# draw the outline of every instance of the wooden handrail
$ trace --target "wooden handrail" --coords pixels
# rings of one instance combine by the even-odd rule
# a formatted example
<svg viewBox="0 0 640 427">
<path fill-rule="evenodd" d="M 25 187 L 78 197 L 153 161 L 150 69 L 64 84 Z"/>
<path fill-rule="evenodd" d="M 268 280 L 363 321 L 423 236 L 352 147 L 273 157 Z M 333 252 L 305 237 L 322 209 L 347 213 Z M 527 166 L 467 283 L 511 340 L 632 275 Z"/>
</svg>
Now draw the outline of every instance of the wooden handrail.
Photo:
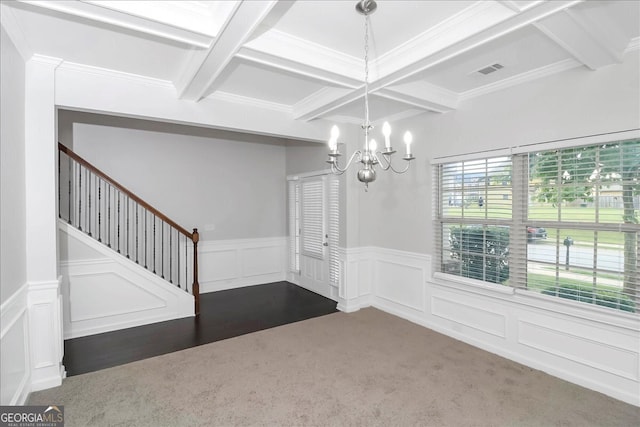
<svg viewBox="0 0 640 427">
<path fill-rule="evenodd" d="M 170 225 L 191 240 L 194 241 L 194 235 L 179 225 L 155 208 L 146 202 L 122 185 L 72 151 L 72 150 L 60 143 L 58 143 L 59 150 L 63 152 L 71 158 L 105 180 L 110 182 L 115 187 L 119 190 L 124 193 L 130 198 L 152 213 L 163 221 Z"/>
<path fill-rule="evenodd" d="M 187 238 L 193 242 L 193 274 L 192 293 L 194 297 L 195 309 L 195 315 L 199 317 L 200 311 L 199 286 L 198 277 L 198 267 L 197 246 L 199 239 L 199 234 L 197 228 L 194 228 L 192 233 L 188 231 L 136 195 L 121 184 L 85 160 L 70 149 L 62 144 L 58 142 L 58 149 L 72 159 L 90 171 L 104 180 L 127 196 L 130 199 L 134 201 L 165 223 L 169 225 Z"/>
</svg>

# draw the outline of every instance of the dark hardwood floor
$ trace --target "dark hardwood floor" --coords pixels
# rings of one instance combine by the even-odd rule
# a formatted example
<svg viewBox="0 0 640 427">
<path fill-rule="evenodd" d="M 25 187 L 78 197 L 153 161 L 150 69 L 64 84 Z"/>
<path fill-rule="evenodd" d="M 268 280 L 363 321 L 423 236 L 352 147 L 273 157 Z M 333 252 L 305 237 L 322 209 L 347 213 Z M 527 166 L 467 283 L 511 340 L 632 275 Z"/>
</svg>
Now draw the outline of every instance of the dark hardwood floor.
<svg viewBox="0 0 640 427">
<path fill-rule="evenodd" d="M 205 294 L 201 295 L 201 316 L 163 322 L 78 338 L 65 340 L 64 345 L 65 352 L 64 363 L 68 377 L 123 364 L 253 332 L 336 312 L 336 302 L 287 282 L 273 283 Z"/>
</svg>

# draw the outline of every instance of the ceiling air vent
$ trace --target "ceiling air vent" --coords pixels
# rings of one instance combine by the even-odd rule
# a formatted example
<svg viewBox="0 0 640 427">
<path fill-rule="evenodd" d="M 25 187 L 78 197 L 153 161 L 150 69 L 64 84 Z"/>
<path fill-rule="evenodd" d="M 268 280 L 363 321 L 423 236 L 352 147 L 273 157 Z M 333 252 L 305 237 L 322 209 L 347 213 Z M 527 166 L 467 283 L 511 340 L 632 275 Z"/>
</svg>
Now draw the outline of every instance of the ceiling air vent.
<svg viewBox="0 0 640 427">
<path fill-rule="evenodd" d="M 477 72 L 482 74 L 485 75 L 492 73 L 500 69 L 504 68 L 503 65 L 499 64 L 500 63 L 495 63 L 495 64 L 487 66 L 477 71 Z"/>
</svg>

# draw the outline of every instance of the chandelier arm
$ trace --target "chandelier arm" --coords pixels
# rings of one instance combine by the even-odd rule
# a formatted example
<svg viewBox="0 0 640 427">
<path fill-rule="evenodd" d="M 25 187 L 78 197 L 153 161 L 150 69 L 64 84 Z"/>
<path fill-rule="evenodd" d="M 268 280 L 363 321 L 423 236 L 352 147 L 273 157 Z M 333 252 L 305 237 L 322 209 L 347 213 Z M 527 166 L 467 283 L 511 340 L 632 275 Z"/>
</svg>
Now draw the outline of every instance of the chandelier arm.
<svg viewBox="0 0 640 427">
<path fill-rule="evenodd" d="M 351 156 L 344 168 L 340 168 L 337 163 L 337 159 L 335 163 L 332 163 L 332 170 L 334 169 L 342 174 L 347 171 L 349 167 L 350 167 L 356 157 L 360 158 L 360 157 L 362 153 L 360 150 L 356 150 Z"/>
<path fill-rule="evenodd" d="M 389 163 L 390 169 L 397 174 L 402 174 L 406 173 L 409 169 L 411 165 L 411 164 L 409 161 L 406 166 L 403 170 L 396 170 L 392 165 L 390 161 Z"/>
<path fill-rule="evenodd" d="M 340 169 L 336 167 L 335 163 L 331 163 L 331 170 L 334 175 L 339 175 L 337 176 L 343 175 L 345 171 Z"/>
<path fill-rule="evenodd" d="M 409 161 L 407 165 L 403 170 L 399 170 L 393 167 L 392 162 L 391 156 L 387 154 L 381 152 L 377 152 L 375 157 L 378 159 L 381 169 L 385 171 L 390 170 L 391 170 L 397 174 L 403 174 L 407 172 L 410 167 L 410 163 Z M 385 163 L 386 161 L 386 167 L 379 159 L 383 158 Z M 376 156 L 379 154 L 383 155 L 380 157 Z"/>
<path fill-rule="evenodd" d="M 389 156 L 381 152 L 377 152 L 375 156 L 379 163 L 380 167 L 383 171 L 388 171 L 391 166 L 391 160 Z M 378 157 L 378 153 L 379 154 L 383 155 L 380 157 Z M 380 159 L 384 159 L 384 162 L 384 163 L 380 160 Z M 386 167 L 385 165 L 385 164 L 386 162 Z"/>
</svg>

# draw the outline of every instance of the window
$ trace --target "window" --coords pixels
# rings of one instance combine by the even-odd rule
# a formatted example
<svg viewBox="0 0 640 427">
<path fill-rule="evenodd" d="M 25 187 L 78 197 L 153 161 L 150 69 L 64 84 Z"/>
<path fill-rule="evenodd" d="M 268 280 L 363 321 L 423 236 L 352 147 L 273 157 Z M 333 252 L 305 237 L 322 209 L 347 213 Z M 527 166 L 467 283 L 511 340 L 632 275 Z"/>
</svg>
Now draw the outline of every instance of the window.
<svg viewBox="0 0 640 427">
<path fill-rule="evenodd" d="M 489 159 L 466 161 L 441 165 L 439 169 L 440 198 L 439 209 L 440 222 L 439 227 L 442 237 L 442 260 L 443 271 L 461 276 L 497 283 L 501 283 L 508 278 L 509 267 L 507 261 L 509 242 L 509 228 L 511 224 L 511 198 L 502 196 L 511 194 L 511 160 L 508 156 Z"/>
<path fill-rule="evenodd" d="M 289 271 L 299 273 L 300 271 L 300 185 L 298 179 L 288 181 L 288 207 L 289 229 L 289 242 L 288 246 L 289 252 Z"/>
<path fill-rule="evenodd" d="M 640 312 L 640 224 L 640 139 L 622 141 L 517 154 L 510 156 L 439 164 L 436 168 L 438 188 L 435 206 L 439 271 L 460 276 L 514 287 L 553 296 L 629 312 Z"/>
</svg>

